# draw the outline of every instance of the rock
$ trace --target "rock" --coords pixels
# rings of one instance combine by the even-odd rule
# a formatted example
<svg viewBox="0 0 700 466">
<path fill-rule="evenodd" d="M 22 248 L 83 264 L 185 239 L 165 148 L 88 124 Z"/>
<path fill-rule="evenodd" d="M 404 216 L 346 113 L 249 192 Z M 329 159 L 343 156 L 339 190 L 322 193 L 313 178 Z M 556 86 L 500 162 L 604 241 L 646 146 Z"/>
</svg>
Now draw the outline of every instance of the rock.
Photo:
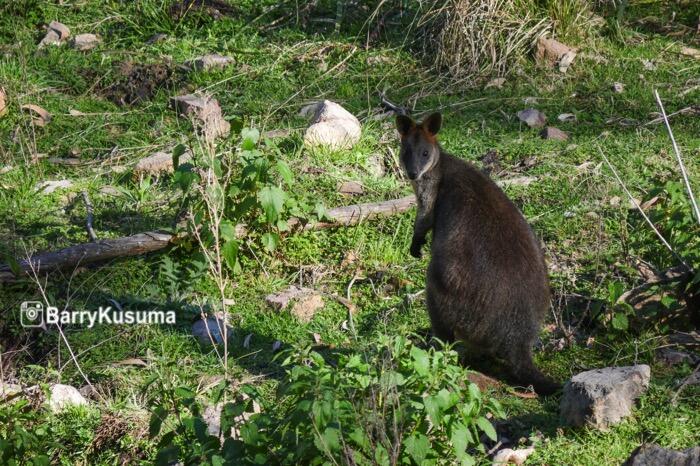
<svg viewBox="0 0 700 466">
<path fill-rule="evenodd" d="M 294 304 L 290 312 L 302 322 L 306 323 L 310 321 L 318 310 L 324 306 L 324 302 L 322 296 L 313 290 L 308 288 L 301 288 L 294 285 L 279 293 L 269 295 L 265 297 L 267 304 L 279 311 L 284 310 L 294 300 Z"/>
<path fill-rule="evenodd" d="M 223 319 L 214 317 L 208 317 L 205 319 L 200 319 L 193 324 L 191 329 L 193 336 L 197 338 L 202 345 L 211 345 L 212 341 L 217 344 L 222 344 L 224 341 L 224 326 L 223 328 L 224 321 Z M 226 330 L 228 339 L 229 337 L 230 339 L 234 332 L 233 328 L 227 324 Z"/>
<path fill-rule="evenodd" d="M 642 59 L 642 63 L 645 70 L 652 71 L 657 69 L 657 67 L 654 62 L 650 60 Z"/>
<path fill-rule="evenodd" d="M 364 193 L 364 189 L 362 185 L 358 182 L 354 181 L 348 181 L 340 184 L 338 188 L 338 192 L 345 195 L 360 195 Z"/>
<path fill-rule="evenodd" d="M 99 191 L 100 194 L 111 196 L 120 196 L 124 193 L 123 192 L 114 186 L 110 185 L 105 185 L 100 188 Z"/>
<path fill-rule="evenodd" d="M 624 91 L 624 84 L 619 82 L 614 82 L 612 85 L 612 90 L 616 93 L 623 93 Z"/>
<path fill-rule="evenodd" d="M 65 41 L 70 35 L 70 31 L 68 27 L 57 21 L 52 21 L 48 26 L 46 35 L 42 39 L 38 45 L 39 48 L 42 48 L 48 45 L 59 45 Z"/>
<path fill-rule="evenodd" d="M 262 138 L 265 139 L 265 138 L 272 139 L 285 138 L 289 137 L 292 133 L 292 129 L 279 129 L 273 130 L 266 131 L 262 133 Z"/>
<path fill-rule="evenodd" d="M 56 181 L 45 181 L 37 184 L 36 190 L 44 194 L 50 194 L 59 189 L 66 189 L 72 187 L 72 182 L 69 180 L 58 180 Z"/>
<path fill-rule="evenodd" d="M 53 413 L 56 413 L 61 411 L 67 407 L 73 405 L 86 405 L 89 403 L 78 390 L 72 386 L 60 384 L 55 384 L 50 388 L 49 401 L 49 405 Z"/>
<path fill-rule="evenodd" d="M 513 186 L 528 186 L 539 179 L 533 176 L 521 176 L 519 177 L 513 177 L 500 180 L 497 181 L 497 185 L 502 188 Z"/>
<path fill-rule="evenodd" d="M 576 56 L 576 51 L 570 50 L 564 54 L 560 59 L 558 65 L 559 70 L 561 73 L 565 73 L 573 62 L 573 61 Z"/>
<path fill-rule="evenodd" d="M 359 141 L 361 134 L 361 127 L 358 119 L 337 103 L 326 100 L 316 107 L 313 119 L 304 136 L 304 142 L 307 146 L 312 147 L 324 146 L 333 149 L 348 149 L 352 147 Z"/>
<path fill-rule="evenodd" d="M 308 104 L 302 107 L 299 112 L 298 114 L 300 117 L 309 118 L 313 116 L 316 112 L 318 108 L 322 105 L 322 102 L 313 102 L 315 103 Z"/>
<path fill-rule="evenodd" d="M 94 48 L 101 43 L 101 39 L 95 34 L 86 33 L 84 34 L 80 34 L 75 36 L 71 42 L 72 47 L 77 50 L 82 51 L 88 51 Z"/>
<path fill-rule="evenodd" d="M 164 33 L 156 33 L 151 36 L 146 42 L 146 44 L 150 45 L 161 42 L 167 39 L 168 35 Z"/>
<path fill-rule="evenodd" d="M 543 139 L 552 140 L 565 141 L 569 139 L 569 137 L 567 133 L 555 127 L 548 126 L 539 133 Z"/>
<path fill-rule="evenodd" d="M 666 347 L 657 351 L 657 356 L 662 363 L 668 366 L 673 366 L 686 363 L 692 366 L 700 362 L 700 357 L 696 354 L 676 350 Z"/>
<path fill-rule="evenodd" d="M 223 69 L 228 65 L 235 62 L 235 58 L 224 56 L 217 54 L 210 54 L 198 57 L 185 63 L 185 65 L 194 70 L 198 71 L 216 69 Z"/>
<path fill-rule="evenodd" d="M 700 50 L 690 47 L 685 46 L 681 48 L 680 53 L 687 56 L 692 57 L 696 59 L 700 59 Z"/>
<path fill-rule="evenodd" d="M 559 115 L 558 115 L 557 119 L 562 122 L 573 122 L 577 121 L 577 118 L 575 114 L 569 113 L 563 113 Z"/>
<path fill-rule="evenodd" d="M 5 174 L 9 172 L 13 169 L 13 166 L 9 165 L 5 165 L 5 166 L 0 167 L 0 175 Z"/>
<path fill-rule="evenodd" d="M 546 115 L 542 112 L 538 110 L 533 108 L 529 108 L 518 112 L 517 115 L 520 120 L 525 123 L 531 128 L 540 128 L 545 126 L 547 119 Z"/>
<path fill-rule="evenodd" d="M 163 172 L 174 172 L 173 157 L 172 152 L 166 152 L 160 151 L 138 161 L 134 169 L 134 174 L 138 175 L 157 174 Z M 191 152 L 187 151 L 180 156 L 179 161 L 180 164 L 188 162 L 192 160 L 192 156 Z"/>
<path fill-rule="evenodd" d="M 623 367 L 611 367 L 583 372 L 574 376 L 564 385 L 564 393 L 560 403 L 560 413 L 563 423 L 574 426 L 588 425 L 603 430 L 615 424 L 631 413 L 631 409 L 636 399 L 647 390 L 650 378 L 650 369 L 648 365 L 638 365 Z"/>
<path fill-rule="evenodd" d="M 12 397 L 22 392 L 21 385 L 8 383 L 0 382 L 0 401 Z"/>
<path fill-rule="evenodd" d="M 369 156 L 367 160 L 366 166 L 367 170 L 370 174 L 376 178 L 382 178 L 386 173 L 383 157 L 379 154 L 376 153 Z"/>
<path fill-rule="evenodd" d="M 700 447 L 696 446 L 682 451 L 666 449 L 654 444 L 644 444 L 634 450 L 623 466 L 696 466 L 700 465 Z"/>
<path fill-rule="evenodd" d="M 221 412 L 223 408 L 223 403 L 218 403 L 214 405 L 210 405 L 206 406 L 202 415 L 202 419 L 207 426 L 207 432 L 209 435 L 218 437 L 220 435 L 221 425 Z"/>
<path fill-rule="evenodd" d="M 566 45 L 558 41 L 542 37 L 538 39 L 535 57 L 537 61 L 548 66 L 561 65 L 564 60 L 565 68 L 566 69 L 576 55 L 575 51 Z M 574 56 L 570 56 L 572 52 Z"/>
<path fill-rule="evenodd" d="M 212 141 L 219 137 L 226 137 L 230 132 L 230 124 L 223 117 L 220 105 L 217 100 L 209 96 L 200 96 L 193 94 L 171 97 L 171 106 L 176 110 L 179 115 L 194 119 L 196 125 L 200 127 L 202 133 L 207 141 Z"/>
<path fill-rule="evenodd" d="M 514 450 L 509 448 L 502 449 L 496 453 L 493 459 L 493 465 L 510 464 L 520 465 L 524 464 L 528 457 L 535 451 L 535 447 L 529 447 L 527 448 Z"/>
</svg>

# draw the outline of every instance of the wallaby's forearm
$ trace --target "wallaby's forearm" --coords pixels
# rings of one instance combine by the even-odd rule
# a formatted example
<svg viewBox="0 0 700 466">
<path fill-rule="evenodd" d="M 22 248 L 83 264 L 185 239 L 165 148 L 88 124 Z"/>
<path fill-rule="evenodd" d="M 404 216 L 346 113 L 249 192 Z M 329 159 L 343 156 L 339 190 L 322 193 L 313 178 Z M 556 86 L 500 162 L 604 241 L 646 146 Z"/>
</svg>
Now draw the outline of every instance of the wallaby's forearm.
<svg viewBox="0 0 700 466">
<path fill-rule="evenodd" d="M 421 247 L 425 244 L 427 233 L 433 228 L 434 220 L 434 213 L 435 193 L 428 191 L 417 192 L 418 206 L 417 213 L 414 225 L 414 229 L 410 251 L 412 256 L 417 257 L 421 257 Z"/>
</svg>

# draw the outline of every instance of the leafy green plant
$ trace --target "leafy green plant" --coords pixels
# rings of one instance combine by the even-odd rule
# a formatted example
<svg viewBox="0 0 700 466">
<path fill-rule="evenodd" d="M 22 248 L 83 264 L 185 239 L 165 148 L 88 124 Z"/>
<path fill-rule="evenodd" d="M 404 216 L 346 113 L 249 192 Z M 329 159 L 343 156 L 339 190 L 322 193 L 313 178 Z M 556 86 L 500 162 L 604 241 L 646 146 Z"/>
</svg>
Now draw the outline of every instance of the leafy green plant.
<svg viewBox="0 0 700 466">
<path fill-rule="evenodd" d="M 39 422 L 42 417 L 38 412 L 33 410 L 27 400 L 21 399 L 14 402 L 0 404 L 0 464 L 11 466 L 23 464 L 46 465 L 50 464 L 50 457 L 46 454 L 47 447 L 53 443 L 46 427 Z"/>
</svg>

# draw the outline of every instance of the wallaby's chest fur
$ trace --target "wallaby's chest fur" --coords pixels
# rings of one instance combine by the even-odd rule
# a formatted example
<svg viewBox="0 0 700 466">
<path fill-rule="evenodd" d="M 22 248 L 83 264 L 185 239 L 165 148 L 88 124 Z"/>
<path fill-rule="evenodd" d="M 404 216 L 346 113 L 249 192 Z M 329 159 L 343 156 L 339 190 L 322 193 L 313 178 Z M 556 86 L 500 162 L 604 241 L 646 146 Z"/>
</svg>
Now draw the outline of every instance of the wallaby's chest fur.
<svg viewBox="0 0 700 466">
<path fill-rule="evenodd" d="M 491 179 L 471 165 L 441 150 L 433 138 L 440 126 L 433 115 L 417 127 L 412 121 L 397 120 L 402 137 L 401 158 L 417 198 L 418 206 L 410 254 L 419 257 L 428 232 L 432 230 L 431 258 L 426 277 L 427 304 L 434 335 L 445 341 L 462 340 L 471 353 L 492 356 L 505 361 L 513 379 L 520 383 L 533 385 L 538 393 L 552 393 L 559 386 L 538 371 L 532 360 L 532 349 L 543 318 L 549 306 L 549 288 L 544 258 L 538 241 L 520 211 Z"/>
</svg>

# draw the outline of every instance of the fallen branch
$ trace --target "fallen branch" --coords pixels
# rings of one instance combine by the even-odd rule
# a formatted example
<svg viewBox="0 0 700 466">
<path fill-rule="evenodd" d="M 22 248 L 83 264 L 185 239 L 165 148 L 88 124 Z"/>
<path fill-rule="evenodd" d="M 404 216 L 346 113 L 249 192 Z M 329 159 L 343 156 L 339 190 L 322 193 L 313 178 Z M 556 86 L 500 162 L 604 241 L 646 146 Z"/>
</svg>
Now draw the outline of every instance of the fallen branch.
<svg viewBox="0 0 700 466">
<path fill-rule="evenodd" d="M 97 237 L 94 231 L 93 226 L 93 217 L 94 219 L 93 207 L 88 195 L 87 191 L 82 191 L 82 197 L 85 204 L 87 213 L 86 220 L 86 230 L 90 239 L 90 241 L 95 242 L 97 241 Z"/>
<path fill-rule="evenodd" d="M 157 251 L 165 248 L 173 242 L 174 236 L 167 233 L 152 231 L 119 238 L 75 245 L 58 251 L 39 254 L 18 263 L 22 275 L 28 274 L 34 268 L 38 274 L 63 269 L 70 269 L 112 259 L 139 255 Z M 316 230 L 339 226 L 355 225 L 370 219 L 389 216 L 405 212 L 415 205 L 415 197 L 413 195 L 382 202 L 360 204 L 329 209 L 326 216 L 327 220 L 322 222 L 310 223 L 297 218 L 290 219 L 288 225 L 297 230 Z M 8 265 L 0 265 L 0 282 L 15 281 L 17 277 Z M 236 235 L 241 238 L 247 234 L 245 225 L 236 225 Z"/>
<path fill-rule="evenodd" d="M 157 251 L 165 248 L 171 244 L 176 237 L 165 232 L 151 231 L 126 237 L 80 244 L 57 251 L 39 254 L 18 263 L 20 275 L 25 275 L 32 270 L 32 265 L 37 273 L 46 273 L 56 270 L 65 270 L 113 259 L 139 255 Z M 349 226 L 358 224 L 364 221 L 380 217 L 387 217 L 405 212 L 417 204 L 414 194 L 401 198 L 381 202 L 360 204 L 334 208 L 327 211 L 325 221 L 312 223 L 298 218 L 289 219 L 288 224 L 292 230 L 300 231 L 317 230 L 340 226 Z M 0 265 L 0 283 L 16 281 L 17 277 L 9 265 Z M 236 236 L 240 238 L 247 235 L 247 229 L 245 225 L 240 224 L 235 227 Z M 495 182 L 500 186 L 505 187 L 511 184 L 511 178 Z"/>
<path fill-rule="evenodd" d="M 692 276 L 692 272 L 687 269 L 685 265 L 679 265 L 657 273 L 642 284 L 625 292 L 618 298 L 617 303 L 627 303 L 632 304 L 640 295 L 653 286 L 671 283 L 677 281 L 684 281 L 689 280 Z"/>
</svg>

